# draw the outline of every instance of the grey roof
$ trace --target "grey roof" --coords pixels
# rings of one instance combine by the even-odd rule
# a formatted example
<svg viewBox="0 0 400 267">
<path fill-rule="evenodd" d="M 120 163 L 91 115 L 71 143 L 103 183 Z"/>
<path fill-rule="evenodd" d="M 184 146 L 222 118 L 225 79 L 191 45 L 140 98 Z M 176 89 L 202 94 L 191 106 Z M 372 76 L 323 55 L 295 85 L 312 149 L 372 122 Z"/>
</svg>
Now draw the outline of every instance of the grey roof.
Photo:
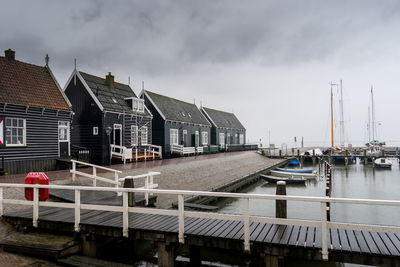
<svg viewBox="0 0 400 267">
<path fill-rule="evenodd" d="M 129 85 L 124 84 L 116 82 L 114 84 L 114 88 L 112 88 L 106 84 L 106 79 L 102 78 L 83 72 L 79 72 L 80 74 L 99 101 L 104 108 L 105 111 L 109 111 L 122 113 L 133 114 L 138 114 L 132 110 L 129 105 L 126 103 L 125 98 L 132 97 L 137 97 Z M 151 115 L 146 109 L 145 110 L 145 115 Z"/>
<path fill-rule="evenodd" d="M 212 125 L 209 122 L 205 117 L 200 111 L 195 104 L 188 103 L 183 101 L 172 98 L 165 96 L 146 90 L 145 89 L 145 94 L 149 97 L 158 110 L 162 113 L 166 120 L 170 120 L 189 123 L 200 124 L 210 126 Z"/>
<path fill-rule="evenodd" d="M 226 112 L 218 110 L 202 107 L 201 109 L 211 121 L 214 126 L 221 128 L 241 129 L 245 130 L 244 126 L 241 123 L 233 113 Z"/>
</svg>

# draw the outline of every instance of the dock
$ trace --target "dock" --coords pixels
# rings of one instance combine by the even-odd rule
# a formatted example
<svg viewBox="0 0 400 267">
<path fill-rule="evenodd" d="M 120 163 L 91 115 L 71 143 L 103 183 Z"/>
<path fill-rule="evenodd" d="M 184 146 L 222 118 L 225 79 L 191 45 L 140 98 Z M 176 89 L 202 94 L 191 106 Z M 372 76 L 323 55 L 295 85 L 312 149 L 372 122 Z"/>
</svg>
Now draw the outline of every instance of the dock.
<svg viewBox="0 0 400 267">
<path fill-rule="evenodd" d="M 369 205 L 400 206 L 400 201 L 355 199 L 267 195 L 196 191 L 153 189 L 149 190 L 125 188 L 121 189 L 96 187 L 54 186 L 35 185 L 37 195 L 40 187 L 77 191 L 123 191 L 123 205 L 113 205 L 73 203 L 14 201 L 3 199 L 3 203 L 31 205 L 31 208 L 6 213 L 2 216 L 7 222 L 22 227 L 35 228 L 46 231 L 57 231 L 69 233 L 78 233 L 83 236 L 92 235 L 112 238 L 129 238 L 126 240 L 149 240 L 159 247 L 159 266 L 173 266 L 177 248 L 187 246 L 191 249 L 206 247 L 231 251 L 271 259 L 277 263 L 279 258 L 292 257 L 304 260 L 325 260 L 385 266 L 400 266 L 400 226 L 373 225 L 333 222 L 327 221 L 326 214 L 327 203 L 340 203 Z M 249 213 L 249 199 L 263 199 L 271 201 L 282 200 L 290 201 L 321 202 L 321 220 L 291 219 L 254 216 Z M 190 211 L 185 209 L 183 199 L 189 195 L 212 196 L 244 199 L 244 208 L 242 214 L 226 214 L 215 212 Z M 152 208 L 128 207 L 128 192 L 142 193 L 146 192 L 158 195 L 168 194 L 178 198 L 178 210 Z M 3 184 L 0 187 L 27 187 L 27 185 Z"/>
</svg>

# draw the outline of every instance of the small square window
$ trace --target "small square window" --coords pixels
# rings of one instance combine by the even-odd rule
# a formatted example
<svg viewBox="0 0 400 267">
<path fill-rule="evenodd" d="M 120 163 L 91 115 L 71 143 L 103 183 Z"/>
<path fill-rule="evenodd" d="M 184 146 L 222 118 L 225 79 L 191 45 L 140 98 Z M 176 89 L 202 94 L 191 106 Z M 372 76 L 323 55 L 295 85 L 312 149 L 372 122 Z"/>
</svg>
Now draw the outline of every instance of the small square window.
<svg viewBox="0 0 400 267">
<path fill-rule="evenodd" d="M 93 135 L 98 135 L 98 127 L 93 127 Z"/>
</svg>

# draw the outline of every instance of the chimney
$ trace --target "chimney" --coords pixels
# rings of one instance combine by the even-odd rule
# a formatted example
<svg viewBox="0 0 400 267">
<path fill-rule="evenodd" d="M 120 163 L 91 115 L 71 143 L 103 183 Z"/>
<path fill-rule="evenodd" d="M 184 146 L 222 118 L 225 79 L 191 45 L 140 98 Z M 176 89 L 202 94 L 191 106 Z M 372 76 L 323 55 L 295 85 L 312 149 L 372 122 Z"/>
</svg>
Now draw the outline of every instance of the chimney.
<svg viewBox="0 0 400 267">
<path fill-rule="evenodd" d="M 106 77 L 106 84 L 110 86 L 112 88 L 114 88 L 114 76 L 110 74 L 112 73 L 110 71 Z"/>
<path fill-rule="evenodd" d="M 3 51 L 5 52 L 5 56 L 8 60 L 9 61 L 15 61 L 15 51 L 14 51 L 10 49 Z"/>
</svg>

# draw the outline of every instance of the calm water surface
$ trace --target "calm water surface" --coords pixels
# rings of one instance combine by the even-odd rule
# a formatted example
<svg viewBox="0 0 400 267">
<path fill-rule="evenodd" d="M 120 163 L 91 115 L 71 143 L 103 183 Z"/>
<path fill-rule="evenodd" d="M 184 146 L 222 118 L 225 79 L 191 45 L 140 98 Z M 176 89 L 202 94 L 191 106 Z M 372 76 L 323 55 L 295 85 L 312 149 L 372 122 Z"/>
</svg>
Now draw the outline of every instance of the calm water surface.
<svg viewBox="0 0 400 267">
<path fill-rule="evenodd" d="M 392 159 L 393 165 L 392 170 L 382 170 L 374 169 L 369 165 L 365 166 L 357 161 L 357 164 L 349 165 L 347 169 L 342 165 L 338 165 L 333 167 L 332 190 L 332 197 L 356 198 L 369 199 L 396 200 L 400 200 L 400 171 L 399 164 L 397 159 Z M 331 204 L 331 221 L 391 225 L 400 226 L 400 207 L 391 207 L 364 205 L 342 204 Z M 288 218 L 320 220 L 320 203 L 311 203 L 288 201 Z M 287 185 L 287 195 L 302 196 L 325 196 L 325 178 L 319 178 L 318 181 L 309 181 L 304 185 Z M 275 216 L 275 205 L 274 201 L 266 200 L 250 200 L 250 212 L 252 215 Z M 249 188 L 244 192 L 259 194 L 275 194 L 277 185 L 261 182 Z M 226 201 L 220 203 L 220 212 L 233 213 L 240 213 L 243 207 L 241 199 L 240 200 Z M 314 166 L 310 165 L 304 167 L 318 169 L 318 165 Z M 346 264 L 344 266 L 360 266 L 362 265 Z M 318 266 L 322 263 L 317 263 L 313 266 Z M 292 266 L 305 266 L 293 264 Z"/>
</svg>

